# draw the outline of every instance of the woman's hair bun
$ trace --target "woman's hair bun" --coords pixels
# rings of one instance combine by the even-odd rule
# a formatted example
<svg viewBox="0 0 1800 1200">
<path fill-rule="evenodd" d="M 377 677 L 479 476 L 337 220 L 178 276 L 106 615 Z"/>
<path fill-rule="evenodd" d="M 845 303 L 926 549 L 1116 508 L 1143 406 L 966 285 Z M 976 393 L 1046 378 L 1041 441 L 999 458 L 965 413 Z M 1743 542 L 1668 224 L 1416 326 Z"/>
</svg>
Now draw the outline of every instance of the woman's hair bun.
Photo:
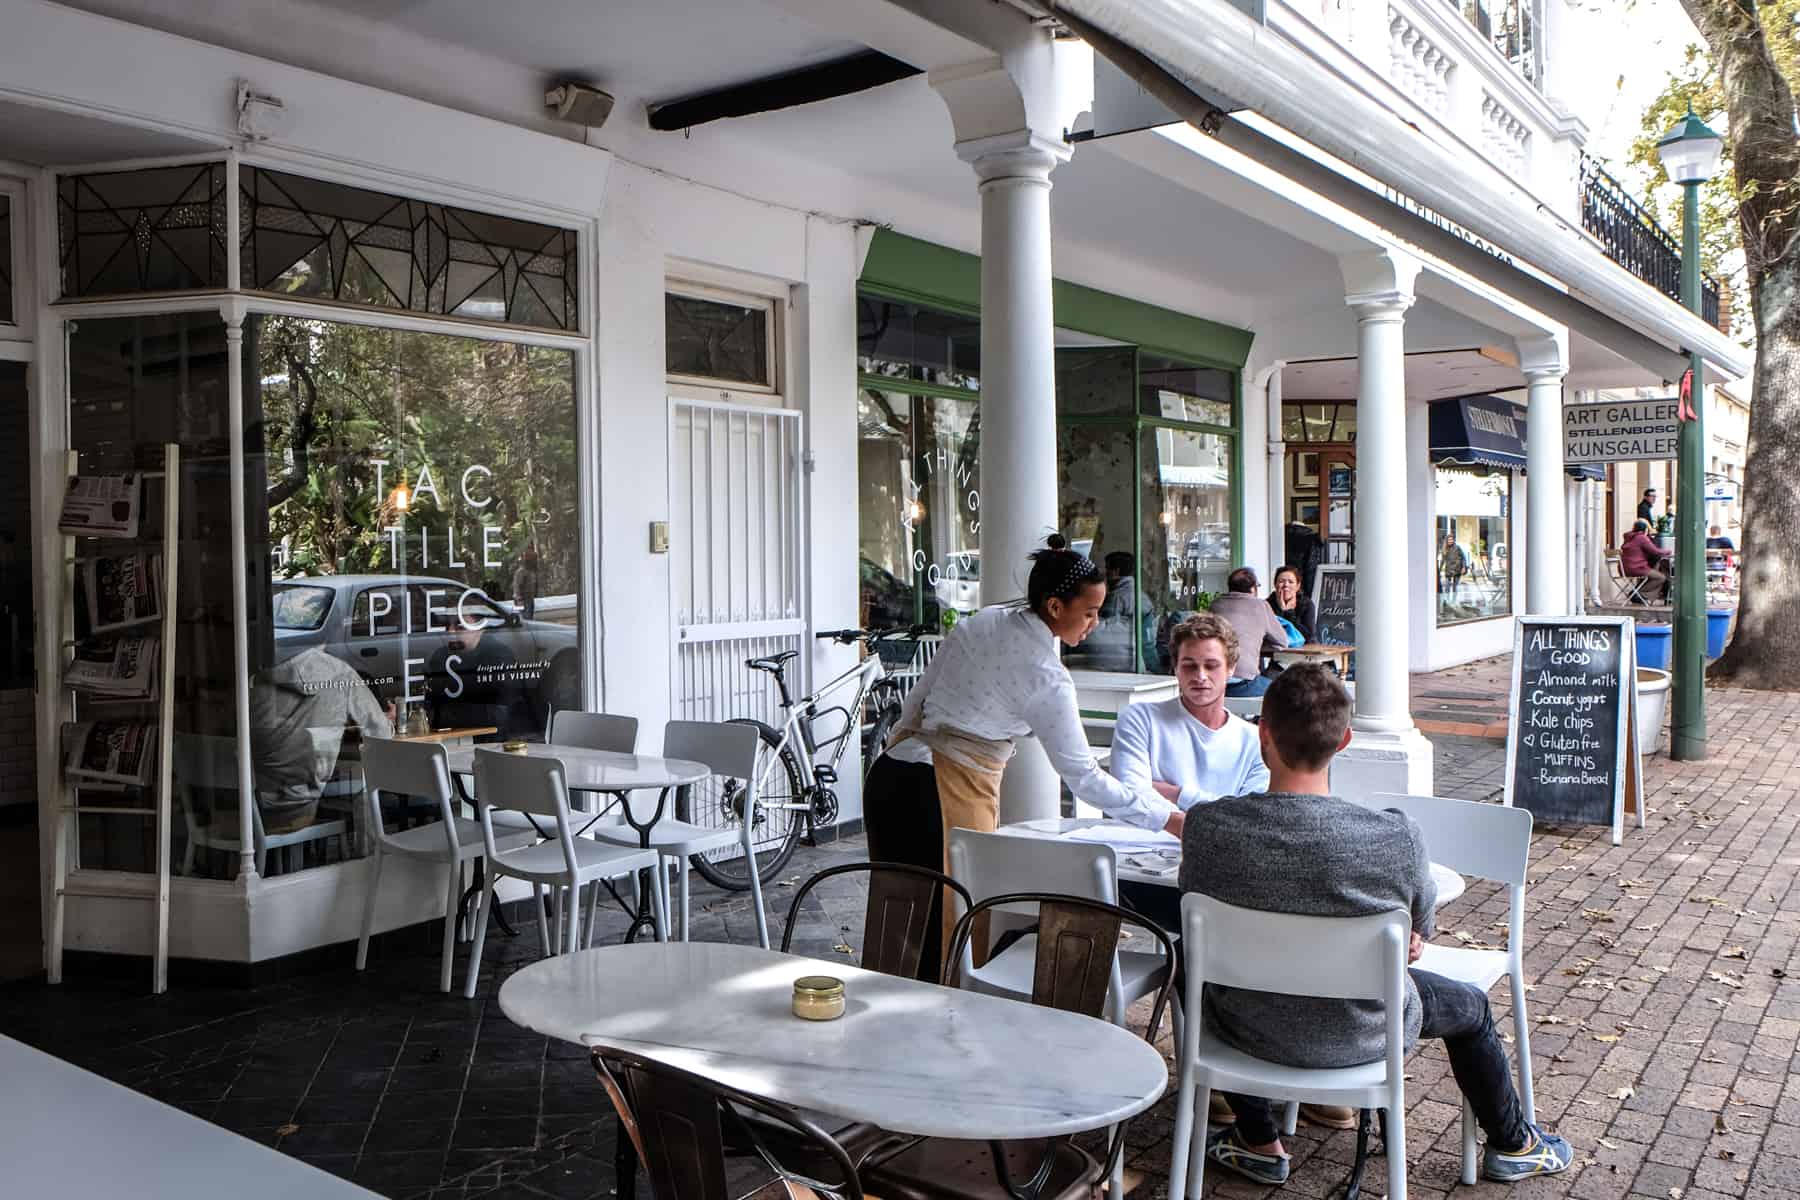
<svg viewBox="0 0 1800 1200">
<path fill-rule="evenodd" d="M 1058 551 L 1066 549 L 1068 545 L 1067 539 L 1059 532 L 1053 532 L 1046 539 L 1046 546 L 1051 550 Z"/>
</svg>

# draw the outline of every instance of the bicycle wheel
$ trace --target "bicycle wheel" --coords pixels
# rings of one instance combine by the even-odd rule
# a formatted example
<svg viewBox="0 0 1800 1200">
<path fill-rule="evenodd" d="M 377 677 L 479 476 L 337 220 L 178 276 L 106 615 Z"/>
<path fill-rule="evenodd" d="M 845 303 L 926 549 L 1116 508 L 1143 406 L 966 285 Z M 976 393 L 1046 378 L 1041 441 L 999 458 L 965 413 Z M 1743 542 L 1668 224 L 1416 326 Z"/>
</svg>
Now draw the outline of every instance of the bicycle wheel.
<svg viewBox="0 0 1800 1200">
<path fill-rule="evenodd" d="M 765 777 L 763 794 L 759 795 L 753 841 L 756 870 L 763 885 L 768 886 L 796 850 L 810 803 L 798 763 L 790 751 L 781 746 L 781 733 L 761 721 L 739 718 L 730 723 L 755 725 L 765 748 L 772 753 L 779 747 L 779 765 Z M 735 779 L 721 782 L 716 779 L 692 786 L 685 796 L 677 795 L 677 817 L 705 827 L 739 829 L 743 819 L 743 785 Z M 727 890 L 744 891 L 750 888 L 749 865 L 740 845 L 689 856 L 691 864 L 707 881 Z"/>
</svg>

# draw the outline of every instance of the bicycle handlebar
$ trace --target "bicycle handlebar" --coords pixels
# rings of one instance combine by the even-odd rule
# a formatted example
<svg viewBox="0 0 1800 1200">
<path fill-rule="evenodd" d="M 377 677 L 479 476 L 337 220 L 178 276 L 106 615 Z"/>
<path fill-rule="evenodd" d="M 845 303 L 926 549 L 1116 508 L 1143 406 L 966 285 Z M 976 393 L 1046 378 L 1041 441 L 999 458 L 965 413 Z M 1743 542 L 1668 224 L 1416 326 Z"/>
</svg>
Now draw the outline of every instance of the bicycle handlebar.
<svg viewBox="0 0 1800 1200">
<path fill-rule="evenodd" d="M 815 633 L 815 640 L 835 640 L 842 644 L 849 644 L 859 641 L 871 643 L 900 635 L 915 638 L 929 634 L 932 630 L 931 626 L 924 624 L 916 624 L 908 627 L 898 627 L 881 630 L 866 630 L 853 628 L 819 631 Z"/>
</svg>

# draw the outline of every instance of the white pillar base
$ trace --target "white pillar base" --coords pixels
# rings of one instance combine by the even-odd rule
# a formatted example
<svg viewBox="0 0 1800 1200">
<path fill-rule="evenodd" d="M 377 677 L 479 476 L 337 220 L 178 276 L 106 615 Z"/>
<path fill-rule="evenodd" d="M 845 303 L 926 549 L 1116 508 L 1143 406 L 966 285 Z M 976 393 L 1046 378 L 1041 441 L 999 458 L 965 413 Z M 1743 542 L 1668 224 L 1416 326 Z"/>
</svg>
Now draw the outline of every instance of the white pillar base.
<svg viewBox="0 0 1800 1200">
<path fill-rule="evenodd" d="M 1333 759 L 1329 783 L 1334 795 L 1344 798 L 1360 798 L 1379 793 L 1397 793 L 1411 795 L 1432 795 L 1434 779 L 1434 749 L 1431 743 L 1416 727 L 1398 731 L 1354 730 L 1350 744 Z"/>
</svg>

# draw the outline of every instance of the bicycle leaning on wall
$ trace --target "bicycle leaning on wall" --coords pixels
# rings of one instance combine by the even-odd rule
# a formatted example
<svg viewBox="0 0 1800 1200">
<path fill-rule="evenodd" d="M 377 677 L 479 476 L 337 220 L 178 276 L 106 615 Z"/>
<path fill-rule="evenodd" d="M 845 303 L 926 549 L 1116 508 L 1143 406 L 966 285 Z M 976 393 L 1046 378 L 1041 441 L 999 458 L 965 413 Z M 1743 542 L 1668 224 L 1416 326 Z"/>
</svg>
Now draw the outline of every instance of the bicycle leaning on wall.
<svg viewBox="0 0 1800 1200">
<path fill-rule="evenodd" d="M 869 653 L 856 665 L 808 695 L 792 696 L 786 666 L 800 651 L 787 650 L 768 657 L 748 660 L 746 666 L 772 675 L 785 721 L 780 729 L 750 717 L 732 721 L 757 727 L 764 746 L 752 819 L 754 855 L 761 883 L 769 885 L 804 838 L 811 845 L 817 827 L 831 825 L 838 817 L 838 768 L 855 733 L 859 733 L 865 767 L 877 756 L 900 712 L 903 682 L 888 672 L 908 668 L 919 651 L 919 638 L 932 631 L 926 625 L 881 630 L 845 629 L 818 632 L 815 639 L 865 645 Z M 700 824 L 734 829 L 744 818 L 743 789 L 735 779 L 722 784 L 700 784 L 678 799 L 678 817 Z M 740 850 L 734 847 L 691 857 L 692 866 L 708 881 L 727 890 L 748 890 L 750 864 Z M 854 696 L 846 703 L 820 706 L 830 698 L 854 687 Z"/>
</svg>

